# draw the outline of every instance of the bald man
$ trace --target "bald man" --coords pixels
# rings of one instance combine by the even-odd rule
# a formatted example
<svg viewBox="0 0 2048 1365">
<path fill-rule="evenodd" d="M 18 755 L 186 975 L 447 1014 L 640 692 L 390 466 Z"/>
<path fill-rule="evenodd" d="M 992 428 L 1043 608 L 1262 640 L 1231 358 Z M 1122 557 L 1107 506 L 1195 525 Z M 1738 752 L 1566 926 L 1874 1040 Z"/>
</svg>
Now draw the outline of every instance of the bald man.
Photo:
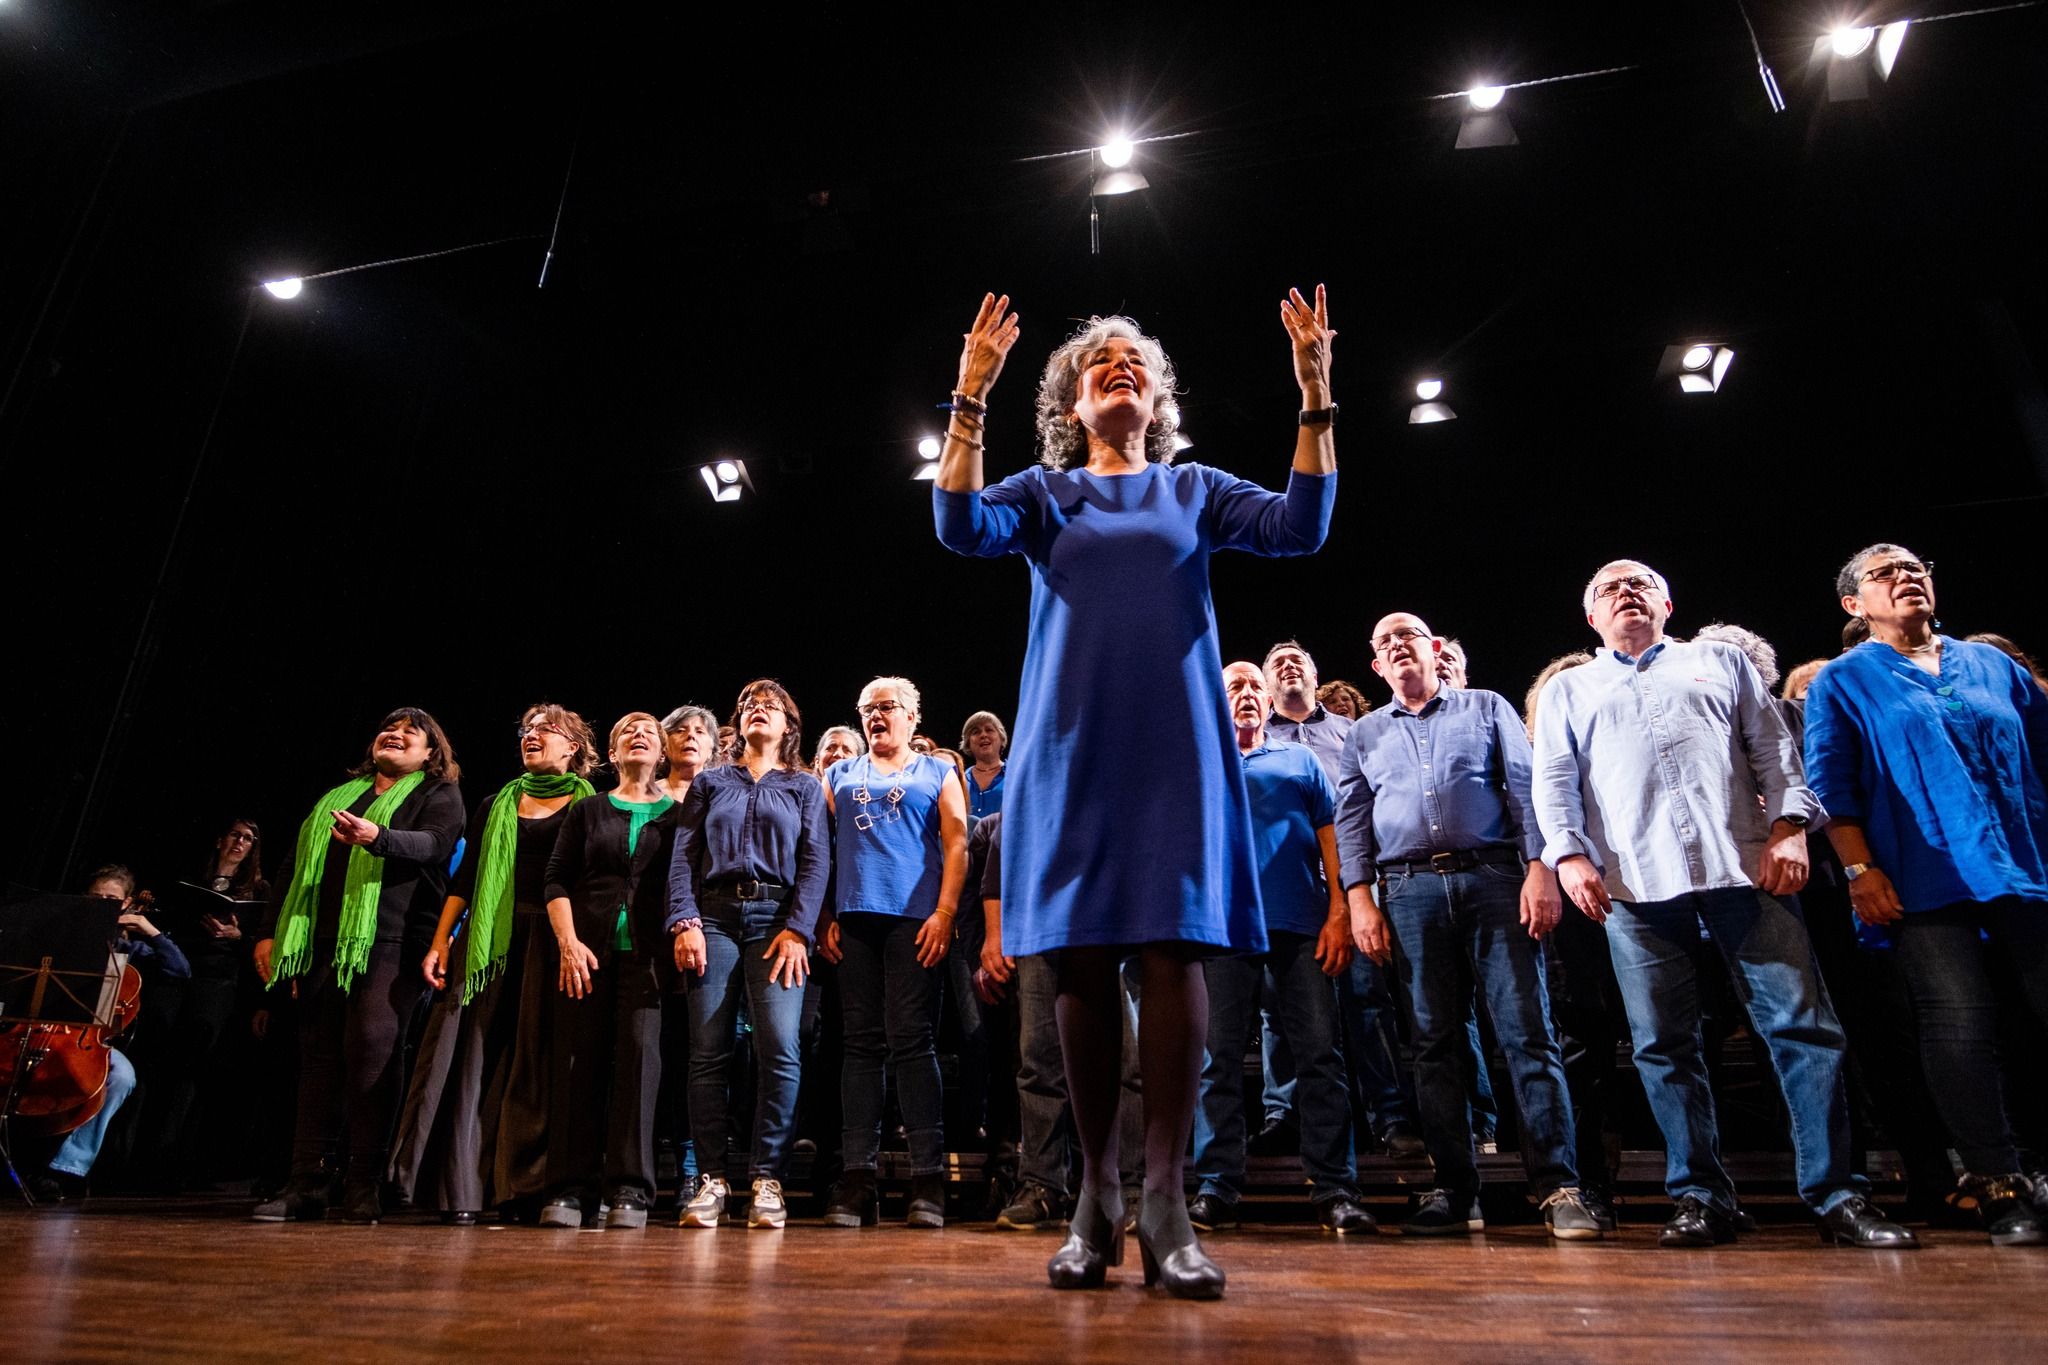
<svg viewBox="0 0 2048 1365">
<path fill-rule="evenodd" d="M 1542 844 L 1531 800 L 1531 753 L 1523 723 L 1509 701 L 1493 692 L 1449 687 L 1438 674 L 1444 642 L 1418 616 L 1400 611 L 1382 618 L 1372 633 L 1373 668 L 1390 687 L 1394 704 L 1372 711 L 1352 728 L 1340 763 L 1337 835 L 1348 909 L 1360 952 L 1383 952 L 1391 931 L 1399 976 L 1413 1003 L 1418 1104 L 1439 1187 L 1425 1195 L 1402 1229 L 1410 1235 L 1456 1235 L 1482 1230 L 1474 1140 L 1465 1086 L 1466 1015 L 1476 979 L 1508 1064 L 1524 1129 L 1524 1157 L 1530 1183 L 1552 1235 L 1562 1240 L 1598 1240 L 1604 1226 L 1579 1189 L 1571 1109 L 1545 988 L 1541 943 L 1562 915 L 1557 881 L 1539 860 Z M 1384 913 L 1374 897 L 1375 883 L 1384 887 Z"/>
</svg>

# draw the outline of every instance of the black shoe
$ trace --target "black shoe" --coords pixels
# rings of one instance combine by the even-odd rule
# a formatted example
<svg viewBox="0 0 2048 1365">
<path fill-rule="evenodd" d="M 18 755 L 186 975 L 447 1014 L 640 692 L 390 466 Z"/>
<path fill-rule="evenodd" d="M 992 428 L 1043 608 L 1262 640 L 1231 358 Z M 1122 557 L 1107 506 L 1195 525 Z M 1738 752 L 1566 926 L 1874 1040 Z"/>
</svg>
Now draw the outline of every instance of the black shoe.
<svg viewBox="0 0 2048 1365">
<path fill-rule="evenodd" d="M 451 1210 L 441 1212 L 440 1221 L 445 1225 L 459 1227 L 473 1227 L 478 1225 L 480 1218 L 478 1211 L 462 1210 Z"/>
<path fill-rule="evenodd" d="M 1388 1156 L 1403 1160 L 1419 1158 L 1426 1154 L 1426 1145 L 1420 1134 L 1407 1125 L 1397 1125 L 1382 1135 L 1382 1143 Z"/>
<path fill-rule="evenodd" d="M 318 1221 L 325 1217 L 332 1195 L 332 1186 L 325 1176 L 293 1177 L 276 1197 L 258 1204 L 251 1214 L 252 1220 L 268 1222 Z"/>
<path fill-rule="evenodd" d="M 645 1228 L 648 1220 L 649 1202 L 637 1193 L 627 1192 L 615 1196 L 606 1215 L 604 1226 L 609 1230 Z"/>
<path fill-rule="evenodd" d="M 1058 1223 L 1060 1214 L 1060 1200 L 1050 1189 L 1034 1181 L 1027 1181 L 998 1213 L 995 1220 L 997 1226 L 1004 1229 L 1033 1230 Z"/>
<path fill-rule="evenodd" d="M 1349 1196 L 1341 1195 L 1324 1201 L 1317 1206 L 1321 1225 L 1325 1230 L 1339 1234 L 1360 1234 L 1377 1233 L 1378 1225 L 1372 1214 Z"/>
<path fill-rule="evenodd" d="M 1197 1194 L 1187 1205 L 1188 1218 L 1194 1228 L 1202 1232 L 1214 1232 L 1235 1229 L 1239 1224 L 1232 1205 L 1219 1196 L 1205 1192 Z"/>
<path fill-rule="evenodd" d="M 946 1201 L 946 1180 L 942 1172 L 918 1175 L 913 1174 L 906 1216 L 906 1227 L 941 1229 L 945 1223 Z"/>
<path fill-rule="evenodd" d="M 1421 1197 L 1414 1212 L 1401 1224 L 1403 1235 L 1463 1235 L 1484 1231 L 1484 1222 L 1476 1195 L 1462 1195 L 1437 1187 Z"/>
<path fill-rule="evenodd" d="M 1289 1115 L 1275 1115 L 1268 1118 L 1260 1132 L 1250 1140 L 1248 1150 L 1250 1155 L 1262 1157 L 1286 1156 L 1298 1152 L 1300 1135 L 1297 1123 Z"/>
<path fill-rule="evenodd" d="M 879 1217 L 878 1196 L 875 1185 L 876 1173 L 872 1170 L 845 1170 L 830 1192 L 822 1221 L 828 1227 L 863 1227 L 876 1225 Z"/>
<path fill-rule="evenodd" d="M 376 1181 L 352 1182 L 345 1188 L 342 1211 L 343 1222 L 374 1225 L 382 1221 L 383 1211 L 379 1187 Z"/>
<path fill-rule="evenodd" d="M 1187 1206 L 1173 1196 L 1146 1195 L 1136 1228 L 1147 1288 L 1158 1285 L 1176 1298 L 1207 1300 L 1223 1297 L 1226 1281 L 1225 1273 L 1205 1254 L 1191 1224 Z"/>
<path fill-rule="evenodd" d="M 1665 1247 L 1705 1247 L 1734 1242 L 1738 1236 L 1734 1217 L 1689 1194 L 1678 1202 L 1673 1216 L 1669 1219 L 1660 1232 L 1659 1245 Z"/>
<path fill-rule="evenodd" d="M 1992 1177 L 1965 1175 L 1960 1188 L 1975 1200 L 1979 1217 L 1992 1243 L 2001 1246 L 2042 1244 L 2048 1237 L 2030 1202 L 2031 1186 L 2023 1175 L 2010 1174 Z"/>
<path fill-rule="evenodd" d="M 1585 1188 L 1581 1190 L 1583 1205 L 1603 1234 L 1615 1234 L 1618 1229 L 1618 1221 L 1611 1194 L 1604 1190 Z"/>
<path fill-rule="evenodd" d="M 1919 1244 L 1914 1234 L 1905 1228 L 1888 1220 L 1866 1199 L 1860 1196 L 1852 1196 L 1822 1215 L 1819 1230 L 1823 1243 L 1877 1249 L 1917 1249 Z"/>
<path fill-rule="evenodd" d="M 1125 1239 L 1125 1219 L 1123 1209 L 1103 1209 L 1084 1191 L 1078 1201 L 1067 1239 L 1049 1260 L 1047 1268 L 1051 1288 L 1065 1290 L 1099 1288 L 1105 1283 L 1107 1268 L 1122 1265 Z"/>
</svg>

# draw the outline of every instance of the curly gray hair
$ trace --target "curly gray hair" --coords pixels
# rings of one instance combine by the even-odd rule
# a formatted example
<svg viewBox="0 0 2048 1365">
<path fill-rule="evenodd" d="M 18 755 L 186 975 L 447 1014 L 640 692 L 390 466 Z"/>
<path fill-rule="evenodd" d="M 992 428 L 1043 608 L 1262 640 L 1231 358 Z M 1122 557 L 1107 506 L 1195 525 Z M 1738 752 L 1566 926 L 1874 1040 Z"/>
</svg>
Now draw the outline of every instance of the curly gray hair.
<svg viewBox="0 0 2048 1365">
<path fill-rule="evenodd" d="M 1146 434 L 1147 458 L 1168 465 L 1175 455 L 1174 438 L 1180 426 L 1177 375 L 1161 344 L 1141 330 L 1135 320 L 1119 315 L 1091 317 L 1048 358 L 1036 396 L 1036 422 L 1042 463 L 1055 470 L 1064 470 L 1086 459 L 1086 433 L 1073 417 L 1082 369 L 1113 337 L 1135 342 L 1155 385 L 1155 416 Z"/>
<path fill-rule="evenodd" d="M 1746 656 L 1761 676 L 1766 686 L 1776 686 L 1780 679 L 1780 672 L 1774 647 L 1765 639 L 1753 631 L 1739 625 L 1715 621 L 1694 632 L 1694 641 L 1713 641 L 1733 646 Z"/>
</svg>

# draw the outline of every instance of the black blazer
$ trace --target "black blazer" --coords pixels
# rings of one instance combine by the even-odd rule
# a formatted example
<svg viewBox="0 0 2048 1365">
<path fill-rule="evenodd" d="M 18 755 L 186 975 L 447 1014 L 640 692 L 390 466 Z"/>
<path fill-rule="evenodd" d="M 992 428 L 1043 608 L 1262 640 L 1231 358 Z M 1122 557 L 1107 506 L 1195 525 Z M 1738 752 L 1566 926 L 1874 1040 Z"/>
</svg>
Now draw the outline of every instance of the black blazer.
<svg viewBox="0 0 2048 1365">
<path fill-rule="evenodd" d="M 571 901 L 577 935 L 602 961 L 612 952 L 618 907 L 628 906 L 636 951 L 670 961 L 669 936 L 664 930 L 668 875 L 680 807 L 674 806 L 642 828 L 636 850 L 629 857 L 627 847 L 631 816 L 614 805 L 607 794 L 599 793 L 574 804 L 566 813 L 548 865 L 545 894 L 548 901 L 563 897 Z"/>
<path fill-rule="evenodd" d="M 391 816 L 367 851 L 385 860 L 377 917 L 376 944 L 400 943 L 414 965 L 431 943 L 449 885 L 449 864 L 464 827 L 464 808 L 459 788 L 451 782 L 428 780 L 415 789 Z M 324 862 L 314 941 L 328 944 L 334 940 L 350 848 L 331 842 Z M 283 869 L 273 883 L 259 938 L 274 937 L 277 917 L 295 876 L 296 837 Z M 349 809 L 362 816 L 375 797 L 367 791 Z"/>
</svg>

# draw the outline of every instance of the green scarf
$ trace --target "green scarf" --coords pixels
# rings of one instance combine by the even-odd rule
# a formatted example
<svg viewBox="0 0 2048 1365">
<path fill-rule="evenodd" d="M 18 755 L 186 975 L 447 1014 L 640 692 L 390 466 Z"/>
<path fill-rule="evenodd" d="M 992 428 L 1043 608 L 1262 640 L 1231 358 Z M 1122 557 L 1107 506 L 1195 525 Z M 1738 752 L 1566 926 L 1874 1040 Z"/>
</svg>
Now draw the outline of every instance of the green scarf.
<svg viewBox="0 0 2048 1365">
<path fill-rule="evenodd" d="M 575 774 L 525 774 L 501 788 L 493 801 L 480 838 L 474 890 L 469 906 L 466 933 L 466 963 L 461 1000 L 466 1005 L 503 970 L 509 954 L 514 918 L 514 878 L 519 799 L 525 794 L 542 800 L 571 794 L 573 803 L 593 794 L 592 785 Z"/>
<path fill-rule="evenodd" d="M 373 786 L 370 778 L 353 778 L 322 796 L 298 831 L 293 880 L 281 907 L 276 928 L 271 984 L 304 973 L 309 965 L 324 866 L 332 840 L 332 811 L 347 809 Z M 339 986 L 346 992 L 365 967 L 374 937 L 385 862 L 360 845 L 350 847 L 337 935 L 335 962 Z M 363 818 L 382 826 L 425 777 L 417 771 L 399 779 L 370 805 Z"/>
</svg>

